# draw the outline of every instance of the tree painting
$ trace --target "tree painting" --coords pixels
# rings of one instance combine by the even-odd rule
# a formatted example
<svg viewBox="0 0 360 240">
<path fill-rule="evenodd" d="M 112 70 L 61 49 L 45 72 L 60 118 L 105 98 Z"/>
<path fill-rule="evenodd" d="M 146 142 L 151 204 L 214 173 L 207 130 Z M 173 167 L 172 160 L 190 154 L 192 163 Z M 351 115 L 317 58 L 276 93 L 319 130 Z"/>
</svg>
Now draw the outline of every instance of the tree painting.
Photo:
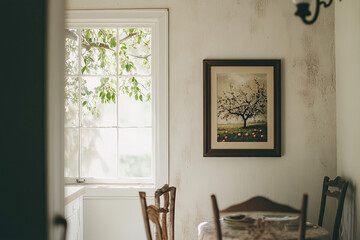
<svg viewBox="0 0 360 240">
<path fill-rule="evenodd" d="M 218 88 L 217 105 L 218 127 L 218 134 L 217 136 L 218 142 L 262 142 L 267 141 L 267 89 L 266 85 L 267 75 L 258 73 L 257 74 L 247 73 L 243 74 L 239 73 L 217 73 Z"/>
</svg>

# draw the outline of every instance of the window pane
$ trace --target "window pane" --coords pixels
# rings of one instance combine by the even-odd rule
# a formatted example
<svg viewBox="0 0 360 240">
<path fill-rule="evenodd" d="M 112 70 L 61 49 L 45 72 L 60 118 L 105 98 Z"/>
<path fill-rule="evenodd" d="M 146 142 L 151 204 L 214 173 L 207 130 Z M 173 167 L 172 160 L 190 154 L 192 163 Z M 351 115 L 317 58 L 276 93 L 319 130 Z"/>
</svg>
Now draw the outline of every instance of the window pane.
<svg viewBox="0 0 360 240">
<path fill-rule="evenodd" d="M 84 29 L 81 31 L 82 37 L 82 44 L 81 42 L 82 50 L 81 71 L 83 75 L 87 74 L 116 75 L 116 35 L 117 37 L 116 29 Z"/>
<path fill-rule="evenodd" d="M 151 75 L 151 28 L 119 28 L 119 73 L 126 75 L 132 74 L 131 75 L 137 74 L 142 75 Z"/>
<path fill-rule="evenodd" d="M 123 129 L 119 129 L 119 142 L 118 146 L 119 150 L 119 177 L 151 177 L 151 167 L 152 145 L 152 128 L 125 128 Z"/>
<path fill-rule="evenodd" d="M 78 78 L 72 77 L 66 77 L 65 82 L 65 126 L 68 127 L 72 127 L 79 126 L 79 83 Z"/>
<path fill-rule="evenodd" d="M 79 129 L 77 128 L 65 128 L 64 131 L 64 161 L 65 169 L 64 176 L 67 177 L 78 177 L 78 172 L 79 150 Z"/>
<path fill-rule="evenodd" d="M 82 106 L 82 126 L 88 126 L 92 127 L 97 126 L 116 126 L 117 122 L 116 117 L 116 82 L 115 78 L 84 77 L 82 81 L 82 92 L 81 96 Z"/>
<path fill-rule="evenodd" d="M 65 177 L 79 177 L 99 179 L 107 179 L 109 183 L 116 179 L 123 178 L 126 183 L 128 178 L 154 178 L 153 133 L 152 125 L 153 117 L 151 86 L 152 74 L 152 59 L 158 59 L 151 51 L 152 37 L 152 31 L 150 25 L 137 25 L 143 27 L 136 27 L 115 23 L 111 25 L 107 24 L 102 27 L 84 23 L 76 27 L 72 26 L 65 30 L 65 47 L 66 51 L 65 62 L 65 74 L 66 78 L 65 95 Z"/>
<path fill-rule="evenodd" d="M 79 58 L 78 60 L 79 48 L 79 31 L 76 29 L 66 29 L 65 32 L 65 74 L 78 74 Z"/>
<path fill-rule="evenodd" d="M 119 126 L 125 127 L 144 126 L 152 126 L 151 113 L 150 85 L 150 78 L 131 78 L 119 78 L 119 89 L 118 112 L 118 120 Z M 133 90 L 137 88 L 140 90 Z"/>
<path fill-rule="evenodd" d="M 117 140 L 116 129 L 82 129 L 82 134 L 81 138 L 82 144 L 81 148 L 82 154 L 82 177 L 107 178 L 116 178 L 117 174 L 116 151 Z"/>
<path fill-rule="evenodd" d="M 151 56 L 147 55 L 149 57 L 145 58 L 141 58 L 129 56 L 129 61 L 133 63 L 135 68 L 132 69 L 131 74 L 146 75 L 150 75 L 151 73 L 150 65 L 151 60 Z M 124 75 L 126 75 L 125 73 Z"/>
</svg>

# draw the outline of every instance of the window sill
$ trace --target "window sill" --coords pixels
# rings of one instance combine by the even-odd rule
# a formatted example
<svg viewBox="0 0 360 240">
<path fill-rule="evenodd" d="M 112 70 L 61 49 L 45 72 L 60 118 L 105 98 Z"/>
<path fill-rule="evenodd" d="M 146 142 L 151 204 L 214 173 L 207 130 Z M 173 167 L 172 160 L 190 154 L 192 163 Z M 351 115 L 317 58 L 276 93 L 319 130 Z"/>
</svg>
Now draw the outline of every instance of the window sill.
<svg viewBox="0 0 360 240">
<path fill-rule="evenodd" d="M 85 188 L 84 199 L 102 199 L 107 198 L 105 199 L 120 198 L 138 198 L 140 191 L 146 192 L 146 196 L 153 197 L 154 193 L 157 188 L 153 185 L 126 185 L 104 184 L 67 184 L 64 186 L 80 186 Z"/>
</svg>

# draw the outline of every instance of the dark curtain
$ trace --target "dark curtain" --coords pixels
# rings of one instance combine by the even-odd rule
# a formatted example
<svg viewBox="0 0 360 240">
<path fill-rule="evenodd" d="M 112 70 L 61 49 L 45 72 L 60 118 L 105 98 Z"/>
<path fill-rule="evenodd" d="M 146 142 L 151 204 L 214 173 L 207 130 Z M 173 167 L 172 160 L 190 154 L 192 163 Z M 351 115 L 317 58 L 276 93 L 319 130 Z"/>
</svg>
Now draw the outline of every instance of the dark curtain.
<svg viewBox="0 0 360 240">
<path fill-rule="evenodd" d="M 0 2 L 1 13 L 0 54 L 1 61 L 0 68 L 0 154 L 0 239 L 32 239 L 41 240 L 46 239 L 46 188 L 45 165 L 45 124 L 44 101 L 45 87 L 45 24 L 46 0 L 7 0 Z"/>
</svg>

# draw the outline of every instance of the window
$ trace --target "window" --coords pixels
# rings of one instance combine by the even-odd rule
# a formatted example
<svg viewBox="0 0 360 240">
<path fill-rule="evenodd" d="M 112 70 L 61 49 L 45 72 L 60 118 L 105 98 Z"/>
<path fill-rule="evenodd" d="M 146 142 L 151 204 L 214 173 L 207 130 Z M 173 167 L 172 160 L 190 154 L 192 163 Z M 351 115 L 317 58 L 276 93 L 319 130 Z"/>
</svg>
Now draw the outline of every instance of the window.
<svg viewBox="0 0 360 240">
<path fill-rule="evenodd" d="M 167 181 L 168 135 L 167 131 L 168 121 L 167 116 L 168 100 L 167 65 L 167 10 L 106 10 L 102 11 L 69 11 L 66 22 L 65 39 L 66 58 L 65 62 L 65 178 L 67 183 L 83 182 L 90 183 L 147 184 L 159 186 Z"/>
</svg>

